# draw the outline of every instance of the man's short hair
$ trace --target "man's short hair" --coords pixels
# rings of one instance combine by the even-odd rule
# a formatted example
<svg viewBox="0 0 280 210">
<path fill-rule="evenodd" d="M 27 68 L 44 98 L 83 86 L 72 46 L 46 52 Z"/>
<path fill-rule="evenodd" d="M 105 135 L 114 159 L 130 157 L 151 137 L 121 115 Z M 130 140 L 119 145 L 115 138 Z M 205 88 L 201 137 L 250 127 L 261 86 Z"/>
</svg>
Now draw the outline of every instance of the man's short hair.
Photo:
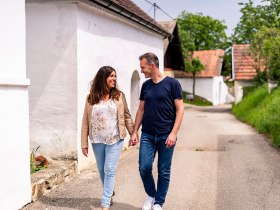
<svg viewBox="0 0 280 210">
<path fill-rule="evenodd" d="M 139 59 L 140 61 L 145 58 L 146 59 L 148 64 L 154 64 L 158 69 L 159 65 L 159 62 L 158 57 L 153 53 L 149 52 L 144 54 L 140 56 L 139 55 Z"/>
</svg>

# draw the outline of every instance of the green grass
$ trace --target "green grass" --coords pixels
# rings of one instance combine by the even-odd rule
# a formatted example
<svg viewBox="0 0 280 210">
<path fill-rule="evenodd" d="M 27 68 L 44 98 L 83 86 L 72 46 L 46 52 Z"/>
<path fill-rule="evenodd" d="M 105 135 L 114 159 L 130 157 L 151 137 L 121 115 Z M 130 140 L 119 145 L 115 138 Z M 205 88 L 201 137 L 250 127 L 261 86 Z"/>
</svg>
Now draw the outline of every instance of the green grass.
<svg viewBox="0 0 280 210">
<path fill-rule="evenodd" d="M 186 103 L 198 106 L 212 106 L 212 103 L 207 100 L 206 99 L 196 95 L 194 98 L 194 100 L 187 100 L 186 97 L 187 94 L 191 94 L 190 93 L 183 91 L 183 102 Z"/>
<path fill-rule="evenodd" d="M 245 98 L 248 94 L 256 89 L 256 86 L 246 86 L 248 87 L 243 87 L 243 95 Z"/>
<path fill-rule="evenodd" d="M 268 90 L 267 85 L 262 86 L 250 90 L 241 102 L 233 106 L 232 113 L 239 119 L 253 126 L 257 130 L 261 133 L 265 134 L 271 138 L 275 146 L 280 147 L 280 87 L 273 90 L 271 94 L 268 94 Z"/>
<path fill-rule="evenodd" d="M 44 166 L 35 166 L 31 164 L 30 165 L 30 172 L 31 174 L 36 173 L 36 172 L 41 170 L 45 168 Z"/>
<path fill-rule="evenodd" d="M 225 82 L 228 87 L 234 87 L 234 81 L 227 81 Z"/>
</svg>

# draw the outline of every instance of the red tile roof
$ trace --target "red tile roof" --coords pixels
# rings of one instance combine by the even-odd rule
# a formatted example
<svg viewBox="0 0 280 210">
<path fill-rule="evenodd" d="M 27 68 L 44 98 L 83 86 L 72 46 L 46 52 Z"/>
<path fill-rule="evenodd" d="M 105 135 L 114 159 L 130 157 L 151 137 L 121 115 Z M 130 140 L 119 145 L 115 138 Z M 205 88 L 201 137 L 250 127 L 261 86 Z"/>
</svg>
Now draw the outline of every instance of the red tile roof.
<svg viewBox="0 0 280 210">
<path fill-rule="evenodd" d="M 253 80 L 256 75 L 256 70 L 253 66 L 253 60 L 251 56 L 249 54 L 249 44 L 238 44 L 234 45 L 233 46 L 233 63 L 234 79 L 237 80 Z"/>
<path fill-rule="evenodd" d="M 220 76 L 221 72 L 222 65 L 224 53 L 224 50 L 218 49 L 216 50 L 211 50 L 195 51 L 193 55 L 193 58 L 198 58 L 205 67 L 205 70 L 202 70 L 198 75 L 197 73 L 197 77 L 204 78 L 212 77 L 216 76 Z"/>
</svg>

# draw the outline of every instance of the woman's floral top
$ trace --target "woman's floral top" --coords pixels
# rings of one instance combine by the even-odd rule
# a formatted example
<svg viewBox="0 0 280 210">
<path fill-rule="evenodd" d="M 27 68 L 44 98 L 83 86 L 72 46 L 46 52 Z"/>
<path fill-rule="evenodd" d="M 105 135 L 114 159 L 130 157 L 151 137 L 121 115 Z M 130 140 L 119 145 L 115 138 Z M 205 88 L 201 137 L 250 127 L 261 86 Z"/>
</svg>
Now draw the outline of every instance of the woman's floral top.
<svg viewBox="0 0 280 210">
<path fill-rule="evenodd" d="M 117 107 L 115 103 L 112 99 L 110 99 L 106 101 L 99 100 L 101 101 L 99 103 L 94 105 L 92 111 L 92 130 L 93 135 L 91 141 L 91 143 L 101 143 L 110 145 L 116 143 L 119 139 L 120 141 L 119 132 L 117 114 Z"/>
</svg>

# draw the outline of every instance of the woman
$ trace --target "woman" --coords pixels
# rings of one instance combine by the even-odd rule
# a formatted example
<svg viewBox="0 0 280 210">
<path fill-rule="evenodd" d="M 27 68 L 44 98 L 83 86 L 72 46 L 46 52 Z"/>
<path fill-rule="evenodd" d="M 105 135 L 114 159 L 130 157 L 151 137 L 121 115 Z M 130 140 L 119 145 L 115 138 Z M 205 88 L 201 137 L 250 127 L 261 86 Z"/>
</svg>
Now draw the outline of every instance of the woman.
<svg viewBox="0 0 280 210">
<path fill-rule="evenodd" d="M 116 81 L 116 70 L 109 66 L 104 66 L 99 69 L 91 84 L 90 94 L 87 96 L 82 123 L 82 131 L 81 140 L 82 152 L 86 157 L 88 154 L 88 136 L 91 142 L 103 188 L 101 202 L 102 210 L 108 210 L 111 203 L 111 198 L 114 193 L 115 174 L 118 160 L 121 152 L 126 134 L 126 127 L 130 135 L 132 133 L 134 125 L 126 103 L 125 95 L 117 88 Z"/>
</svg>

